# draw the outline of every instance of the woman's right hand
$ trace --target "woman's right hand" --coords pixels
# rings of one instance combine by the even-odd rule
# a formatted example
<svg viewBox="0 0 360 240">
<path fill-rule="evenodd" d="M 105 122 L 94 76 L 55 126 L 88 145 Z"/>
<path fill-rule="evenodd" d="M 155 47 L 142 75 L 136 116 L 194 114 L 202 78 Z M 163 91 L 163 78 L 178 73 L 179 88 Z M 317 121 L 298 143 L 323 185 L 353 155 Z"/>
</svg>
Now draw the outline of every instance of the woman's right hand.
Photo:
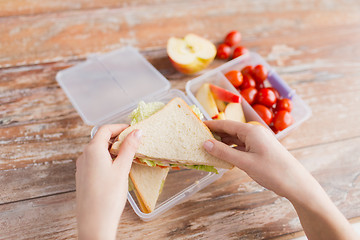
<svg viewBox="0 0 360 240">
<path fill-rule="evenodd" d="M 279 195 L 290 199 L 297 196 L 297 192 L 302 185 L 316 181 L 306 169 L 282 146 L 271 131 L 263 126 L 224 120 L 217 120 L 215 121 L 208 121 L 204 122 L 210 129 L 221 137 L 222 142 L 214 140 L 209 140 L 204 143 L 205 149 L 211 154 L 221 159 L 231 163 L 246 172 L 251 178 L 264 187 L 275 192 Z M 230 148 L 230 144 L 236 144 L 237 148 Z"/>
<path fill-rule="evenodd" d="M 238 122 L 222 120 L 206 121 L 206 125 L 220 136 L 223 142 L 215 140 L 209 140 L 204 143 L 204 148 L 211 154 L 223 160 L 228 161 L 244 171 L 253 179 L 261 185 L 266 188 L 273 191 L 279 195 L 287 198 L 292 204 L 297 212 L 304 230 L 309 239 L 359 239 L 359 237 L 347 220 L 332 202 L 320 185 L 310 173 L 279 143 L 270 130 L 258 125 L 254 125 Z M 229 146 L 231 144 L 237 144 L 236 149 Z"/>
</svg>

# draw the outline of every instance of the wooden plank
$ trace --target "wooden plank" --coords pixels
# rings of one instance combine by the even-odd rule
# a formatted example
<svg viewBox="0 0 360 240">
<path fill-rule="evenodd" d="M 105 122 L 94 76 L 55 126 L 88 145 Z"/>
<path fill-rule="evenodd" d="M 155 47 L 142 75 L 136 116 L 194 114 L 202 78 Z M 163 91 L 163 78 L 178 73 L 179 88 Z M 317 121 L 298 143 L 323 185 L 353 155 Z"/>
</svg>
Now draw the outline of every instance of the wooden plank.
<svg viewBox="0 0 360 240">
<path fill-rule="evenodd" d="M 60 161 L 75 160 L 81 152 L 84 145 L 88 142 L 91 127 L 84 125 L 62 91 L 57 85 L 54 79 L 57 71 L 72 65 L 68 63 L 46 64 L 48 65 L 14 68 L 0 70 L 0 123 L 0 142 L 2 146 L 0 166 L 1 169 L 17 169 L 24 172 L 23 168 L 29 167 L 29 172 L 33 172 L 34 177 L 39 171 L 46 175 L 61 175 L 61 168 L 53 168 L 52 164 L 39 170 L 33 164 Z M 326 73 L 319 81 L 313 74 L 306 81 L 296 80 L 290 80 L 291 86 L 298 90 L 309 104 L 313 111 L 313 116 L 298 129 L 293 132 L 282 141 L 289 149 L 299 148 L 352 138 L 360 135 L 357 121 L 360 117 L 358 109 L 360 102 L 359 98 L 360 84 L 352 79 L 358 74 L 351 72 L 351 65 L 343 64 L 344 68 L 349 70 L 349 72 L 342 70 L 341 75 L 334 77 L 333 71 L 334 65 L 320 68 Z M 27 190 L 19 189 L 14 185 L 9 185 L 1 194 L 3 201 L 16 201 L 27 197 L 31 198 L 69 190 L 73 180 L 67 174 L 62 185 L 48 179 L 27 179 L 23 184 L 32 188 Z M 184 90 L 185 82 L 189 78 L 169 70 L 169 63 L 163 50 L 143 52 L 145 56 L 161 71 L 171 79 L 172 86 Z M 3 183 L 23 181 L 21 175 L 15 171 L 4 179 Z M 282 68 L 288 79 L 296 75 L 291 66 Z M 33 183 L 40 181 L 46 182 L 49 184 L 45 187 Z M 305 77 L 306 73 L 300 71 L 300 75 Z M 69 164 L 65 169 L 71 168 Z M 221 64 L 220 60 L 215 64 Z"/>
<path fill-rule="evenodd" d="M 52 12 L 60 12 L 65 11 L 78 10 L 112 8 L 118 8 L 131 7 L 139 5 L 143 5 L 156 4 L 156 2 L 149 0 L 139 0 L 135 1 L 131 0 L 124 0 L 120 1 L 114 0 L 79 0 L 75 1 L 67 0 L 14 0 L 10 1 L 4 0 L 0 0 L 0 17 L 12 16 L 27 15 L 31 15 L 42 14 Z M 171 2 L 171 0 L 167 1 L 163 0 L 162 3 Z"/>
<path fill-rule="evenodd" d="M 0 178 L 1 187 L 0 204 L 45 196 L 70 191 L 74 191 L 75 187 L 75 162 L 72 160 L 63 160 L 61 161 L 56 161 L 33 164 L 22 168 L 10 169 L 1 171 Z"/>
<path fill-rule="evenodd" d="M 81 151 L 83 146 L 88 140 L 91 127 L 84 125 L 61 89 L 53 79 L 59 67 L 59 64 L 50 64 L 41 69 L 30 70 L 27 68 L 17 71 L 2 70 L 0 76 L 0 103 L 1 117 L 0 140 L 3 145 L 1 155 L 0 169 L 6 169 L 23 166 L 29 164 L 62 159 L 74 159 Z M 329 78 L 324 81 L 313 81 L 300 83 L 300 88 L 295 83 L 291 86 L 304 92 L 304 97 L 314 112 L 312 118 L 284 139 L 283 143 L 290 149 L 308 146 L 329 141 L 336 141 L 353 137 L 360 135 L 357 120 L 360 116 L 357 110 L 360 103 L 359 93 L 360 89 L 360 84 L 356 82 L 351 83 L 353 76 L 343 76 L 339 78 L 333 78 L 329 73 Z M 173 86 L 182 89 L 185 85 L 183 81 L 173 80 Z M 321 92 L 321 97 L 313 94 L 317 92 Z"/>
<path fill-rule="evenodd" d="M 229 0 L 221 1 L 205 1 L 197 0 L 190 5 L 186 2 L 178 1 L 171 3 L 166 3 L 150 8 L 146 5 L 137 6 L 129 8 L 87 10 L 55 13 L 54 14 L 16 17 L 9 17 L 0 19 L 0 35 L 2 39 L 0 47 L 0 67 L 32 64 L 82 58 L 93 52 L 104 52 L 128 45 L 132 45 L 141 49 L 163 48 L 169 36 L 183 36 L 189 32 L 194 32 L 216 42 L 220 41 L 227 31 L 236 28 L 242 31 L 245 45 L 262 53 L 268 53 L 272 45 L 267 44 L 273 41 L 284 43 L 296 43 L 298 39 L 305 39 L 321 30 L 332 34 L 336 28 L 338 40 L 345 43 L 348 39 L 342 38 L 343 27 L 352 27 L 352 32 L 359 33 L 360 6 L 351 2 L 338 4 L 336 0 L 331 1 L 338 7 L 332 8 L 331 4 L 290 2 L 286 4 L 286 12 L 278 12 L 285 7 L 283 1 L 242 2 Z M 296 48 L 308 47 L 300 45 Z"/>
<path fill-rule="evenodd" d="M 235 169 L 228 172 L 220 179 L 193 196 L 187 201 L 166 212 L 163 216 L 150 222 L 143 222 L 136 216 L 131 208 L 127 204 L 118 229 L 118 237 L 122 239 L 149 239 L 189 239 L 210 238 L 217 236 L 228 239 L 267 239 L 301 230 L 300 222 L 297 218 L 294 210 L 288 201 L 281 198 L 261 187 L 251 180 L 241 170 Z M 360 208 L 353 208 L 360 205 L 360 179 L 359 175 L 360 163 L 360 153 L 357 149 L 360 143 L 360 137 L 348 140 L 291 151 L 307 169 L 311 171 L 347 218 L 353 218 L 360 215 Z M 26 238 L 47 239 L 51 238 L 64 239 L 76 237 L 75 208 L 75 193 L 71 192 L 57 195 L 0 205 L 0 230 L 3 239 L 22 239 Z"/>
</svg>

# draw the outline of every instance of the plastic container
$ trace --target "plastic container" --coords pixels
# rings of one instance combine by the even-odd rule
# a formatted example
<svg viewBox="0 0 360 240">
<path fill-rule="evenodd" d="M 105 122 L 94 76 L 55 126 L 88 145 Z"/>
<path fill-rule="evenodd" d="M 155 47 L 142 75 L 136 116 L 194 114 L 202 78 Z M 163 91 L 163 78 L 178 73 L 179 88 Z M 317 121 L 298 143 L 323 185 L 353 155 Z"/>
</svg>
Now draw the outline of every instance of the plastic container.
<svg viewBox="0 0 360 240">
<path fill-rule="evenodd" d="M 291 131 L 297 127 L 311 116 L 311 110 L 307 104 L 296 94 L 294 89 L 291 89 L 288 85 L 269 65 L 262 57 L 255 53 L 251 52 L 232 60 L 190 81 L 186 85 L 186 92 L 192 101 L 199 105 L 201 104 L 196 100 L 195 95 L 200 86 L 204 83 L 208 82 L 225 88 L 238 95 L 239 93 L 226 78 L 224 74 L 231 70 L 237 70 L 239 71 L 246 66 L 250 65 L 255 66 L 261 63 L 268 71 L 268 79 L 272 87 L 276 89 L 282 97 L 292 99 L 293 107 L 291 114 L 294 118 L 294 122 L 292 125 L 276 134 L 276 138 L 280 139 L 287 135 Z M 242 105 L 244 112 L 246 121 L 256 120 L 266 125 L 248 103 L 242 98 Z M 206 118 L 210 118 L 209 114 L 205 114 Z"/>
<path fill-rule="evenodd" d="M 95 126 L 90 134 L 94 135 L 98 127 L 104 124 L 113 123 L 129 123 L 130 119 L 128 117 L 132 110 L 137 107 L 138 102 L 142 100 L 146 102 L 159 101 L 166 103 L 175 97 L 181 97 L 190 105 L 194 104 L 193 100 L 189 98 L 181 91 L 170 88 L 170 83 L 135 49 L 128 47 L 116 51 L 101 55 L 93 55 L 85 62 L 59 72 L 56 77 L 58 82 L 65 92 L 85 123 Z M 197 192 L 221 177 L 226 170 L 220 169 L 218 174 L 188 169 L 170 170 L 164 185 L 163 191 L 159 197 L 155 210 L 150 213 L 145 213 L 141 212 L 137 199 L 132 191 L 128 193 L 128 200 L 135 212 L 142 220 L 147 221 L 154 219 L 177 204 L 184 201 L 190 196 Z"/>
<path fill-rule="evenodd" d="M 190 105 L 194 104 L 198 106 L 207 120 L 211 119 L 194 96 L 198 88 L 205 82 L 209 82 L 224 88 L 234 93 L 239 94 L 223 74 L 230 70 L 238 70 L 247 65 L 263 64 L 269 71 L 269 80 L 281 95 L 292 98 L 294 108 L 292 112 L 295 122 L 292 126 L 277 134 L 278 139 L 310 117 L 311 113 L 309 108 L 295 93 L 270 67 L 261 57 L 253 53 L 237 58 L 190 81 L 186 85 L 187 96 L 181 91 L 170 88 L 170 83 L 135 49 L 129 47 L 101 55 L 93 55 L 85 62 L 59 72 L 55 77 L 86 124 L 95 125 L 91 133 L 92 137 L 100 125 L 112 123 L 130 123 L 128 116 L 137 106 L 138 102 L 142 100 L 146 102 L 159 101 L 166 103 L 175 97 L 181 97 Z M 176 205 L 182 202 L 195 193 L 204 188 L 222 176 L 227 170 L 220 169 L 219 174 L 187 169 L 181 170 L 170 170 L 154 211 L 150 213 L 141 212 L 137 199 L 133 192 L 128 192 L 128 200 L 137 215 L 144 221 L 150 221 Z M 242 106 L 247 121 L 255 120 L 264 123 L 248 103 L 244 100 Z"/>
</svg>

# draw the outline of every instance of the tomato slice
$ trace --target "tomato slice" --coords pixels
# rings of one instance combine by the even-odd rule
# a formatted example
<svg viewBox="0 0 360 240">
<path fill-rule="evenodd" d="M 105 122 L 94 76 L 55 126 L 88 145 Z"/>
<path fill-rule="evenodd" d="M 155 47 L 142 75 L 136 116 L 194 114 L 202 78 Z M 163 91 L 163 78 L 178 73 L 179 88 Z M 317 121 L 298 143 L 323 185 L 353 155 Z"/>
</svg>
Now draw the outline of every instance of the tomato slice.
<svg viewBox="0 0 360 240">
<path fill-rule="evenodd" d="M 158 167 L 163 168 L 168 168 L 168 166 L 155 165 Z"/>
</svg>

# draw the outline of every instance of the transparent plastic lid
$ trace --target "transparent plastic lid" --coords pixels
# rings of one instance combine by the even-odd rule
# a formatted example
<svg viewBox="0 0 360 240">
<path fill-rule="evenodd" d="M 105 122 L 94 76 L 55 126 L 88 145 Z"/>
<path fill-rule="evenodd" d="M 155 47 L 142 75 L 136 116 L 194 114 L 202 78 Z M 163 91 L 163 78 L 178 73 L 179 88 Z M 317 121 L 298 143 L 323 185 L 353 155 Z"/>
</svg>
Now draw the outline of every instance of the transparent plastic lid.
<svg viewBox="0 0 360 240">
<path fill-rule="evenodd" d="M 170 87 L 169 81 L 162 75 L 135 49 L 130 47 L 126 47 L 103 55 L 95 55 L 90 57 L 85 62 L 59 72 L 56 77 L 56 79 L 65 92 L 76 109 L 86 124 L 93 125 L 98 125 L 129 108 L 138 104 L 141 99 L 167 91 Z"/>
</svg>

